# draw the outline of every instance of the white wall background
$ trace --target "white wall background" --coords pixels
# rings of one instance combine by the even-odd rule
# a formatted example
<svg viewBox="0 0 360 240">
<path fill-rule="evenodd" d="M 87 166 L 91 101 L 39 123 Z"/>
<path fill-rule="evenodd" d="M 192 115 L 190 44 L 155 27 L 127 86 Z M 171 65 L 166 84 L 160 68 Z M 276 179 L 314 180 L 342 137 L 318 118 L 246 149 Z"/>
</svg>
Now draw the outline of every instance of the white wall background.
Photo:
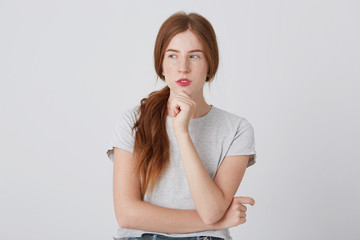
<svg viewBox="0 0 360 240">
<path fill-rule="evenodd" d="M 209 91 L 206 85 L 205 94 L 208 103 L 245 117 L 251 122 L 255 130 L 257 163 L 248 169 L 237 195 L 254 197 L 256 206 L 248 206 L 246 223 L 231 230 L 234 239 L 284 239 L 358 239 L 359 210 L 360 122 L 359 110 L 360 52 L 360 2 L 319 0 L 295 1 L 268 0 L 248 1 L 116 1 L 112 0 L 22 1 L 0 0 L 0 98 L 1 114 L 0 188 L 0 239 L 95 239 L 111 239 L 117 225 L 113 211 L 112 192 L 112 162 L 106 158 L 106 147 L 111 137 L 114 125 L 122 111 L 137 104 L 151 92 L 164 86 L 156 77 L 153 67 L 153 48 L 157 32 L 162 22 L 172 14 L 180 10 L 199 12 L 213 24 L 218 37 L 221 59 L 219 72 Z"/>
</svg>

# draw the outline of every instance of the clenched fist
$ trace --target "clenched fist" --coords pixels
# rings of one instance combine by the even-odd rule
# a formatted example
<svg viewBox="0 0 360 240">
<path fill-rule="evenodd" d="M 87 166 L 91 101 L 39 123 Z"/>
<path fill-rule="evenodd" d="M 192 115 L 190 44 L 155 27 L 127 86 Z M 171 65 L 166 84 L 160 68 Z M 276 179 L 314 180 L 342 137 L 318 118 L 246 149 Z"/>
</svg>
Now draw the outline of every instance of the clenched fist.
<svg viewBox="0 0 360 240">
<path fill-rule="evenodd" d="M 234 197 L 229 207 L 223 217 L 219 222 L 215 224 L 215 227 L 219 229 L 224 229 L 232 227 L 237 226 L 246 222 L 246 214 L 247 208 L 244 204 L 249 204 L 253 206 L 255 204 L 255 200 L 253 198 L 249 197 Z"/>
</svg>

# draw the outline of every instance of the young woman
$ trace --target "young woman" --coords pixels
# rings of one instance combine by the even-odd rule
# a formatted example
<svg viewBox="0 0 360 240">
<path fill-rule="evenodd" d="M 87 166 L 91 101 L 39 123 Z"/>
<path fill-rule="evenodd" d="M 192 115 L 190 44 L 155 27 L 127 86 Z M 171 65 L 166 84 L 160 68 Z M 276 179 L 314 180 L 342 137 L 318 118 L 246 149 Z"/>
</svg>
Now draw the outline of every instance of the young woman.
<svg viewBox="0 0 360 240">
<path fill-rule="evenodd" d="M 141 100 L 140 104 L 123 112 L 117 124 L 107 152 L 108 156 L 114 162 L 113 183 L 114 208 L 119 227 L 113 239 L 232 239 L 227 229 L 244 223 L 247 209 L 244 204 L 254 205 L 255 201 L 249 197 L 234 197 L 247 167 L 255 163 L 256 158 L 253 127 L 245 118 L 208 104 L 203 97 L 204 83 L 212 81 L 217 70 L 219 60 L 216 36 L 211 24 L 199 14 L 179 12 L 169 17 L 162 25 L 157 36 L 154 52 L 155 69 L 158 76 L 168 85 L 161 90 L 150 93 L 148 97 Z"/>
</svg>

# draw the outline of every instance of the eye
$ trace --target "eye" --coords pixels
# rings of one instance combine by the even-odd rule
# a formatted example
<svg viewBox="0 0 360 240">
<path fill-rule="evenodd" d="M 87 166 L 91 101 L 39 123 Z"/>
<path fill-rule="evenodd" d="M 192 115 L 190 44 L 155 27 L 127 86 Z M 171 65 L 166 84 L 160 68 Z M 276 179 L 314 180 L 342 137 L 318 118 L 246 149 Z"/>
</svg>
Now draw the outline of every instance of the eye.
<svg viewBox="0 0 360 240">
<path fill-rule="evenodd" d="M 190 55 L 190 58 L 200 58 L 200 56 L 198 55 L 193 54 L 195 55 Z"/>
<path fill-rule="evenodd" d="M 174 54 L 169 54 L 168 57 L 171 58 L 176 58 L 176 55 Z"/>
</svg>

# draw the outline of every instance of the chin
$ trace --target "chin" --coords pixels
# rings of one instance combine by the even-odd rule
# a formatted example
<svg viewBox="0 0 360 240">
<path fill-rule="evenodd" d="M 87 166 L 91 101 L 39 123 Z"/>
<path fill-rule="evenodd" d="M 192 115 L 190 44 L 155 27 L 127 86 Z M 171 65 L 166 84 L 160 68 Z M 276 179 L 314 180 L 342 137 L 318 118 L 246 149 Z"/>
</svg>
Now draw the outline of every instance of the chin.
<svg viewBox="0 0 360 240">
<path fill-rule="evenodd" d="M 183 91 L 189 95 L 191 96 L 192 94 L 193 93 L 189 90 L 185 88 L 179 88 L 181 89 L 177 89 L 176 93 L 178 94 L 182 91 Z"/>
</svg>

